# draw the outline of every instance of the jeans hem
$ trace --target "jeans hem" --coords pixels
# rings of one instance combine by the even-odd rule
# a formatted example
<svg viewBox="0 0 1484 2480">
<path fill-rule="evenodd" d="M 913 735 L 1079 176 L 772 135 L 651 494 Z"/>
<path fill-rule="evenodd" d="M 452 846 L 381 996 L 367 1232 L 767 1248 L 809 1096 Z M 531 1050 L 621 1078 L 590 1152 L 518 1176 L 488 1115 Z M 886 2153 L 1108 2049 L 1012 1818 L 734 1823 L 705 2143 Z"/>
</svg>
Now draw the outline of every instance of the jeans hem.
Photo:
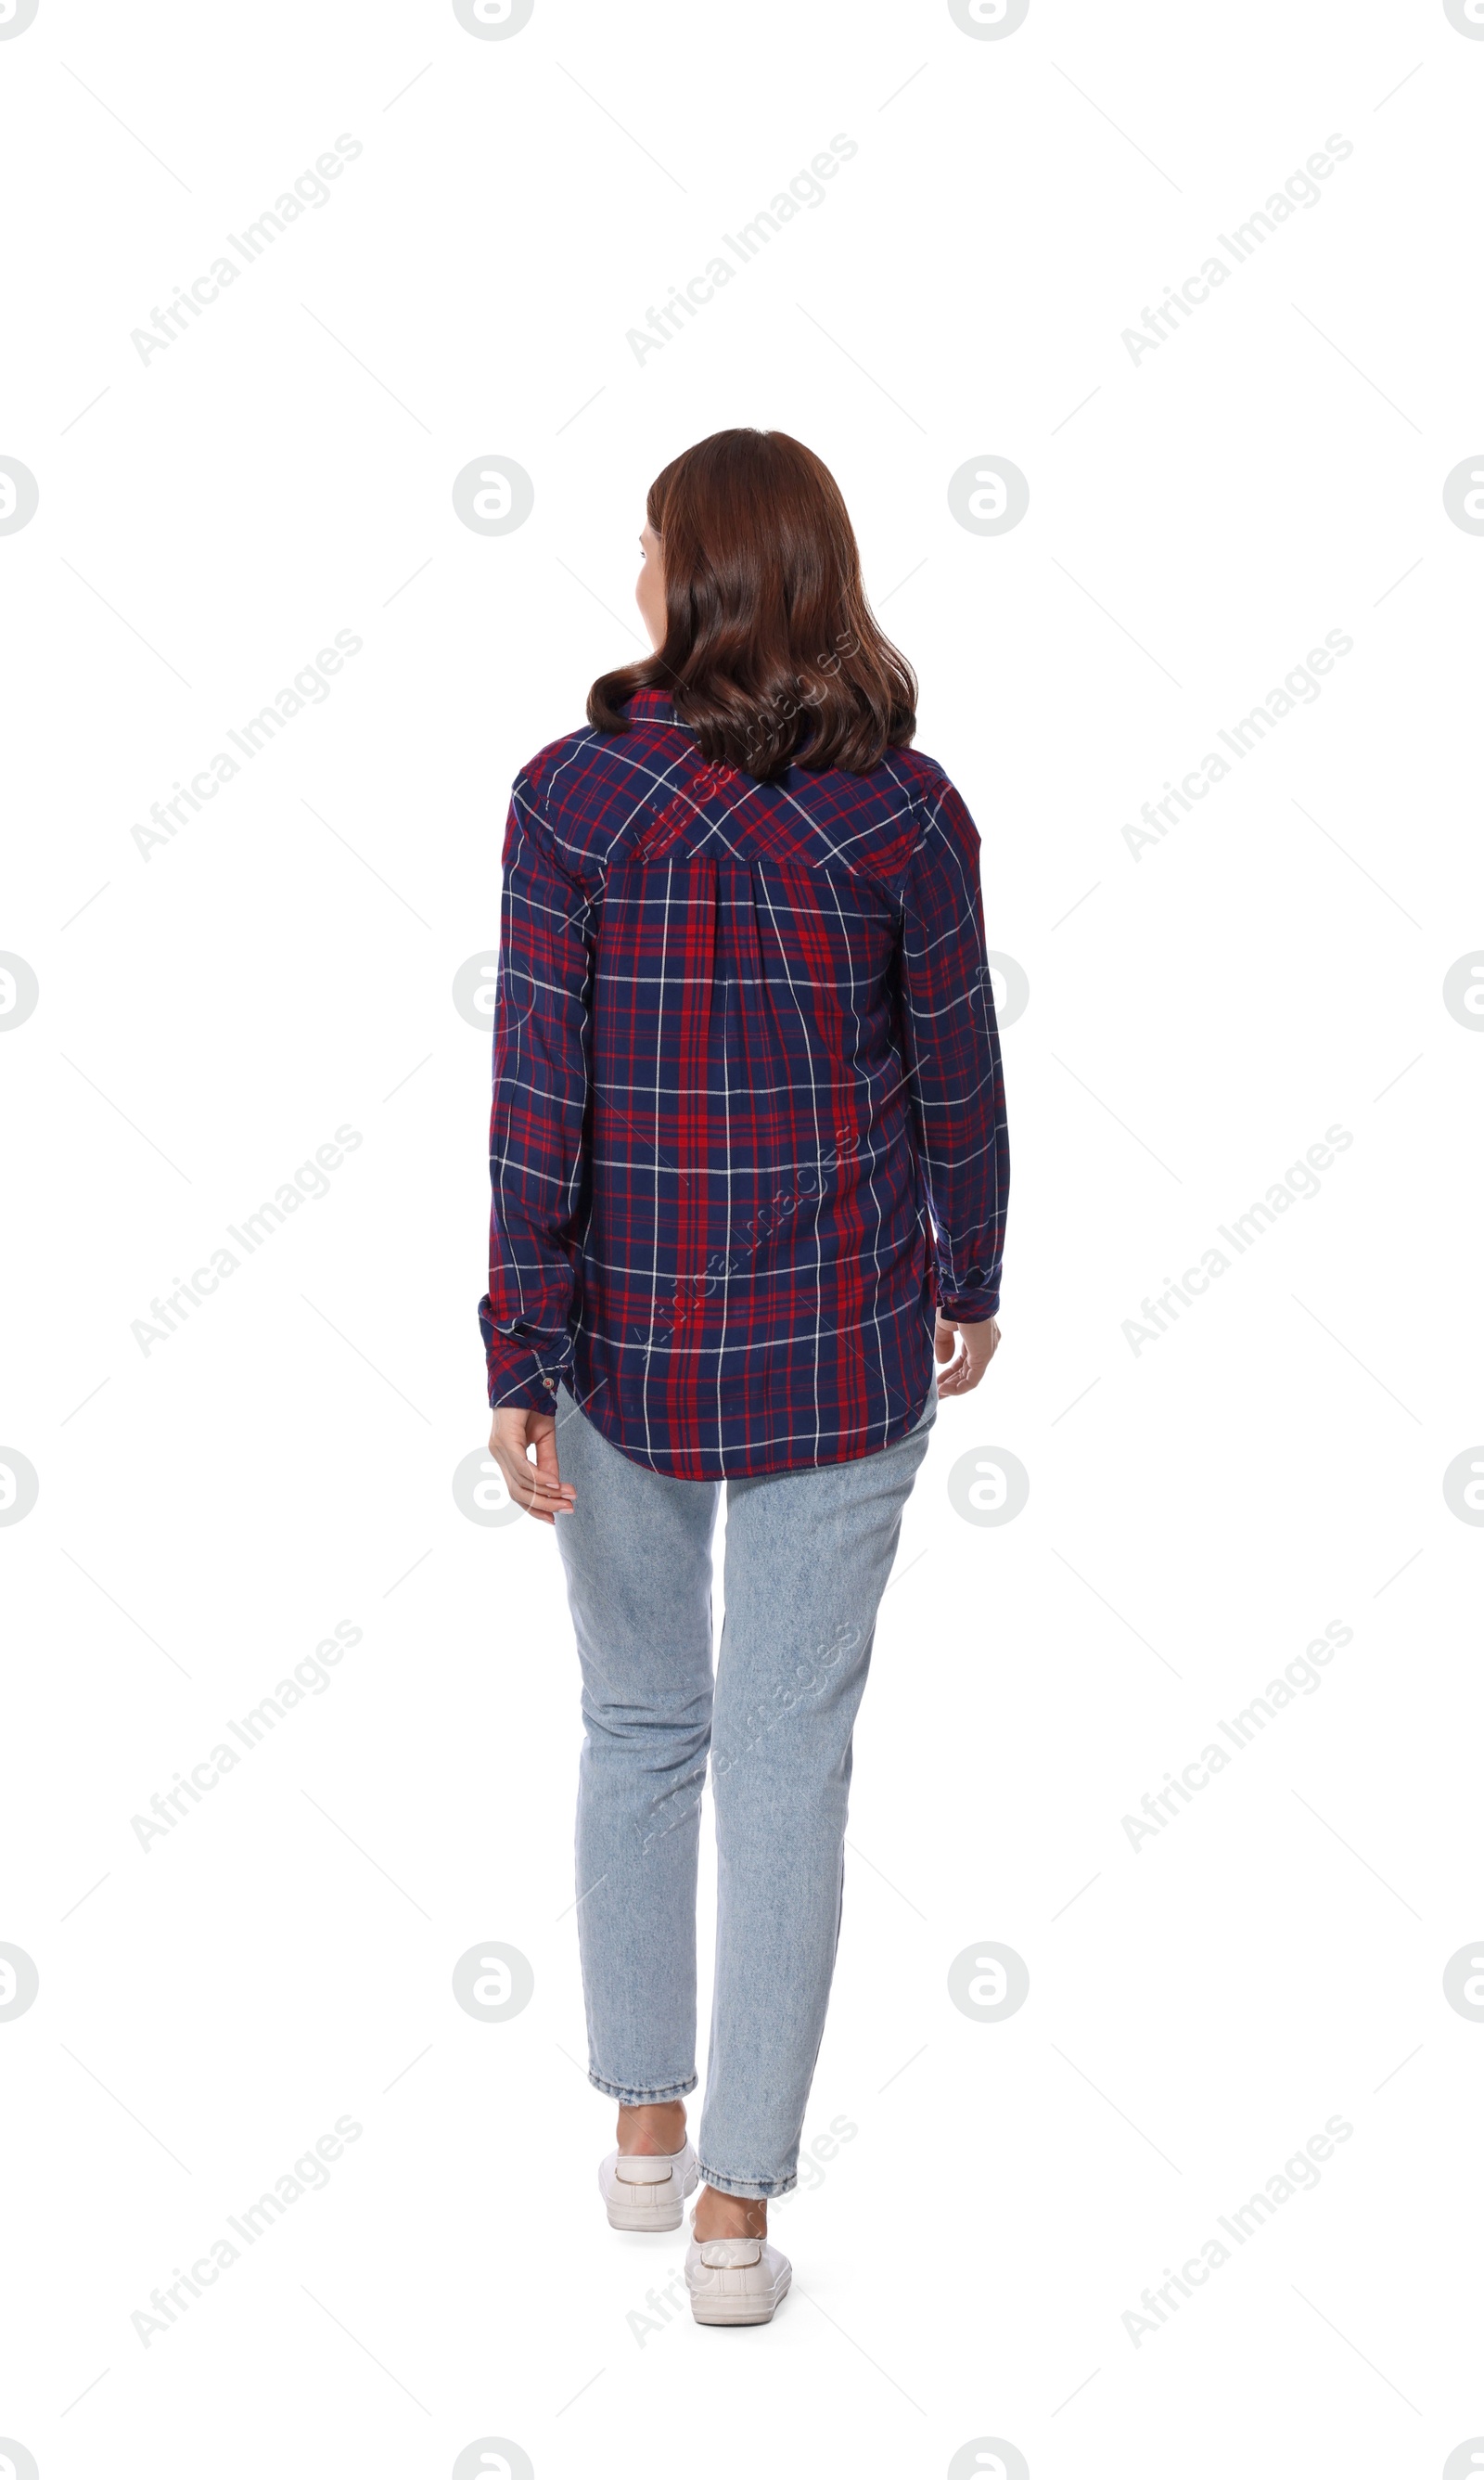
<svg viewBox="0 0 1484 2480">
<path fill-rule="evenodd" d="M 718 2192 L 757 2201 L 773 2201 L 789 2193 L 797 2187 L 797 2172 L 776 2180 L 737 2177 L 711 2169 L 703 2160 L 700 2165 L 700 2175 L 703 2182 Z"/>
<path fill-rule="evenodd" d="M 693 2072 L 688 2079 L 655 2087 L 643 2088 L 610 2082 L 590 2068 L 587 2079 L 594 2087 L 627 2106 L 639 2106 L 680 2099 L 697 2089 L 699 2076 Z"/>
</svg>

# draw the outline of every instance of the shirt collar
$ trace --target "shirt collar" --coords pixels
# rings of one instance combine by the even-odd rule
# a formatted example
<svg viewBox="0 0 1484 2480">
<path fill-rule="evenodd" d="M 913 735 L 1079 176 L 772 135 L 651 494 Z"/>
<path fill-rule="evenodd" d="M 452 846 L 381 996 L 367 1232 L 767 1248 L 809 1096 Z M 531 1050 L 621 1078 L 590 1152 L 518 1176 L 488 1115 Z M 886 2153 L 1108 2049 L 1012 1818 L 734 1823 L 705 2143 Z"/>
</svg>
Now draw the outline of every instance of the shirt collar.
<svg viewBox="0 0 1484 2480">
<path fill-rule="evenodd" d="M 640 687 L 635 690 L 627 702 L 626 710 L 630 721 L 640 720 L 674 725 L 678 723 L 671 697 L 659 688 Z M 682 730 L 692 727 L 678 725 Z"/>
</svg>

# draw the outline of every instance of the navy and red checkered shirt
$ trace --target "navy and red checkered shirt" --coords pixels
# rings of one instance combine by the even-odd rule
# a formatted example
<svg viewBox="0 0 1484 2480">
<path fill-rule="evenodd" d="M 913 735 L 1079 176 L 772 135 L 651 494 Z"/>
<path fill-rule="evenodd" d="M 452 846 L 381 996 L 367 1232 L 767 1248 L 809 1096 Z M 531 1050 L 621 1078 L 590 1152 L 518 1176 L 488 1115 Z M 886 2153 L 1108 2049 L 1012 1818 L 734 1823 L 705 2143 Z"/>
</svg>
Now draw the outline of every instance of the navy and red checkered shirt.
<svg viewBox="0 0 1484 2480">
<path fill-rule="evenodd" d="M 504 848 L 501 943 L 496 999 L 489 1293 L 479 1305 L 492 1405 L 551 1409 L 557 1378 L 620 1451 L 663 1475 L 709 1480 L 840 1462 L 885 1447 L 919 1420 L 932 1383 L 934 1311 L 976 1322 L 997 1310 L 1009 1172 L 1001 1065 L 985 940 L 975 824 L 940 767 L 914 750 L 890 751 L 869 775 L 794 767 L 777 786 L 706 762 L 665 696 L 636 692 L 623 735 L 585 729 L 545 748 L 515 782 Z"/>
</svg>

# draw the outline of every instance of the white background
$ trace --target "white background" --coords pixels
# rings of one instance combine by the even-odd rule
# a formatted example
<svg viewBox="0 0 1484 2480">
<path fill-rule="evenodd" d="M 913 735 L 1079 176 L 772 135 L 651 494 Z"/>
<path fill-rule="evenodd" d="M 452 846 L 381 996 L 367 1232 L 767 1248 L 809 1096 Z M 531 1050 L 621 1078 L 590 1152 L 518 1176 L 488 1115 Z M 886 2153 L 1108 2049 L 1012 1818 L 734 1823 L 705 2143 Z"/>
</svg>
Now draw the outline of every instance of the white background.
<svg viewBox="0 0 1484 2480">
<path fill-rule="evenodd" d="M 539 2473 L 942 2472 L 970 2440 L 1008 2440 L 1036 2475 L 1432 2474 L 1480 2434 L 1480 2026 L 1446 2002 L 1444 1966 L 1480 1933 L 1476 1531 L 1444 1503 L 1444 1468 L 1484 1435 L 1475 1297 L 1478 1040 L 1443 1004 L 1444 972 L 1483 942 L 1476 782 L 1480 541 L 1446 516 L 1444 478 L 1483 446 L 1477 282 L 1484 49 L 1433 1 L 1259 0 L 1242 11 L 1039 0 L 1009 38 L 976 40 L 940 6 L 611 7 L 550 0 L 510 39 L 479 39 L 444 5 L 49 1 L 0 51 L 7 354 L 0 448 L 38 478 L 38 512 L 0 543 L 10 836 L 1 943 L 36 971 L 39 1003 L 6 1034 L 8 1335 L 0 1438 L 38 1474 L 36 1509 L 0 1536 L 8 1607 L 1 1937 L 35 1959 L 40 1995 L 0 2031 L 6 2158 L 1 2426 L 45 2475 L 445 2474 L 474 2439 L 513 2440 Z M 798 2286 L 772 2328 L 736 2337 L 641 2314 L 684 2244 L 610 2235 L 593 2186 L 612 2110 L 586 2083 L 571 1869 L 577 1672 L 550 1532 L 469 1522 L 450 1479 L 487 1434 L 474 1303 L 483 1285 L 489 1046 L 451 1002 L 459 966 L 495 943 L 508 781 L 640 638 L 630 594 L 645 485 L 680 447 L 737 422 L 796 432 L 840 478 L 881 617 L 921 672 L 920 743 L 956 776 L 983 831 L 987 934 L 1031 982 L 1005 1046 L 1014 1170 L 1000 1356 L 980 1393 L 945 1407 L 907 1522 L 858 1731 L 843 1949 L 806 2134 L 857 2131 L 774 2216 Z M 343 629 L 364 641 L 330 691 L 147 860 L 130 832 Z M 145 1851 L 131 1822 L 344 1619 L 364 1635 L 319 1692 Z M 625 337 L 840 132 L 857 154 L 679 336 L 640 364 Z M 1193 814 L 1135 859 L 1121 831 L 1334 630 L 1354 648 Z M 147 366 L 129 337 L 345 132 L 363 145 L 331 191 Z M 331 2175 L 146 2346 L 130 2320 L 344 2114 L 364 2130 Z M 1338 132 L 1354 151 L 1172 337 L 1135 363 L 1120 336 Z M 364 1141 L 280 1231 L 147 1354 L 130 1329 L 344 1124 Z M 1122 1822 L 1335 1620 L 1353 1640 L 1233 1764 L 1136 1850 Z M 1156 1344 L 1122 1327 L 1334 1124 L 1354 1142 Z M 1334 2115 L 1354 2132 L 1224 2268 L 1137 2340 L 1122 2321 Z M 1005 2023 L 970 2021 L 947 1995 L 953 1958 L 991 1939 L 1025 1957 L 1031 1996 Z M 455 1960 L 493 1938 L 530 1958 L 533 2002 L 498 2025 L 454 2004 Z M 1027 475 L 1030 513 L 998 538 L 955 524 L 948 477 L 991 452 Z M 534 514 L 493 540 L 457 521 L 454 474 L 496 453 L 532 477 Z M 954 1512 L 949 1468 L 986 1446 L 1024 1462 L 1030 1504 L 1003 1529 Z"/>
</svg>

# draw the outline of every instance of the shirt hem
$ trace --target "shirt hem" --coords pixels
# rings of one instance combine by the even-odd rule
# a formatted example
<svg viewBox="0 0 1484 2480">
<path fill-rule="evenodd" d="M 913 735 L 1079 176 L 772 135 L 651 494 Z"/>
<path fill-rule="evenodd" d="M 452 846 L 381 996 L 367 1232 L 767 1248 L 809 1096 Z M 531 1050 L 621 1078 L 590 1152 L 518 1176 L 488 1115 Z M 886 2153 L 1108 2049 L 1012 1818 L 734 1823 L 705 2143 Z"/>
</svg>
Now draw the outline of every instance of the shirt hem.
<svg viewBox="0 0 1484 2480">
<path fill-rule="evenodd" d="M 867 1441 L 835 1441 L 835 1451 L 812 1457 L 782 1456 L 762 1460 L 745 1447 L 733 1453 L 726 1448 L 702 1451 L 699 1457 L 677 1458 L 673 1453 L 660 1461 L 602 1419 L 597 1409 L 602 1391 L 601 1387 L 580 1404 L 572 1387 L 572 1372 L 564 1372 L 558 1383 L 575 1407 L 582 1411 L 611 1446 L 632 1463 L 662 1478 L 709 1483 L 771 1477 L 796 1471 L 822 1470 L 863 1460 L 899 1442 L 918 1429 L 934 1390 L 935 1364 L 930 1359 L 927 1379 L 915 1403 L 886 1425 L 884 1434 L 873 1434 Z"/>
</svg>

